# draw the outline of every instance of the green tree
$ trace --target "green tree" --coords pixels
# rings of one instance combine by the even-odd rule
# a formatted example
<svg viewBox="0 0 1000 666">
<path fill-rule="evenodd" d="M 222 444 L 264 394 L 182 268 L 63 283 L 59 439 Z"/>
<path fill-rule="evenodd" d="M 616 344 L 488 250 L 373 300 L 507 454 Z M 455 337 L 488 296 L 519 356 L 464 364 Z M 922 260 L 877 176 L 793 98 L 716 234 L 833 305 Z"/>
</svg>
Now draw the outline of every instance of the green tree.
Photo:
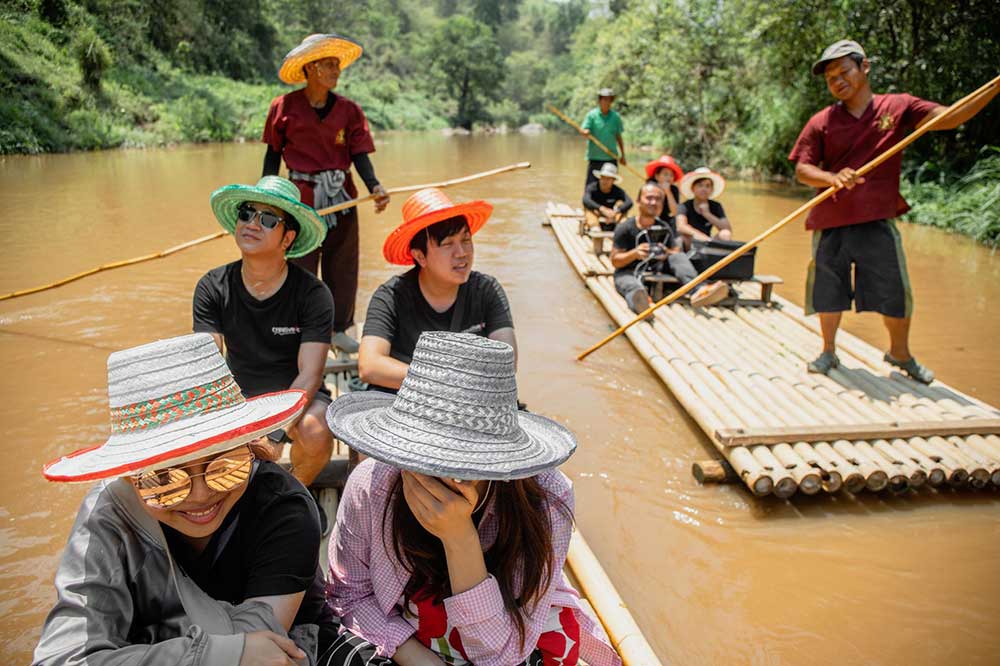
<svg viewBox="0 0 1000 666">
<path fill-rule="evenodd" d="M 494 34 L 487 25 L 464 16 L 456 15 L 443 21 L 429 36 L 424 45 L 421 55 L 428 64 L 431 84 L 456 103 L 456 111 L 451 120 L 459 126 L 470 129 L 475 121 L 487 119 L 485 104 L 496 97 L 504 78 L 504 62 Z"/>
</svg>

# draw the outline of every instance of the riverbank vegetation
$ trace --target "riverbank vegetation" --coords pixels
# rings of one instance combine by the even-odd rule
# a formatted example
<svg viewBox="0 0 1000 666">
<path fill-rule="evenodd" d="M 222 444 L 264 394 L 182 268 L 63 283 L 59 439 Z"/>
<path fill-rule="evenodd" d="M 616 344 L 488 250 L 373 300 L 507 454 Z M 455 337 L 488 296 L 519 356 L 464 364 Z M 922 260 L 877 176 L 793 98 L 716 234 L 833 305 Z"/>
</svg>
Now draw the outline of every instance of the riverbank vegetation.
<svg viewBox="0 0 1000 666">
<path fill-rule="evenodd" d="M 686 168 L 705 163 L 729 173 L 789 177 L 788 151 L 808 117 L 831 101 L 824 84 L 808 70 L 823 46 L 846 35 L 859 40 L 870 53 L 875 91 L 908 92 L 947 104 L 994 76 L 1000 48 L 994 3 L 989 0 L 848 0 L 836 3 L 802 0 L 796 2 L 691 0 L 375 0 L 347 3 L 305 0 L 0 0 L 0 153 L 30 153 L 196 141 L 257 140 L 269 100 L 289 89 L 277 82 L 275 71 L 283 54 L 309 32 L 337 31 L 363 43 L 366 54 L 342 76 L 340 92 L 361 102 L 373 126 L 383 129 L 430 129 L 455 126 L 542 124 L 557 129 L 561 122 L 543 108 L 547 101 L 580 119 L 593 104 L 597 87 L 610 86 L 618 92 L 617 107 L 625 117 L 627 146 L 674 154 Z M 997 176 L 985 146 L 1000 145 L 1000 104 L 995 103 L 962 128 L 923 139 L 906 151 L 907 193 L 915 201 L 913 220 L 931 210 L 939 188 L 969 199 L 969 213 L 984 201 L 970 193 Z M 995 216 L 981 239 L 997 238 Z"/>
</svg>

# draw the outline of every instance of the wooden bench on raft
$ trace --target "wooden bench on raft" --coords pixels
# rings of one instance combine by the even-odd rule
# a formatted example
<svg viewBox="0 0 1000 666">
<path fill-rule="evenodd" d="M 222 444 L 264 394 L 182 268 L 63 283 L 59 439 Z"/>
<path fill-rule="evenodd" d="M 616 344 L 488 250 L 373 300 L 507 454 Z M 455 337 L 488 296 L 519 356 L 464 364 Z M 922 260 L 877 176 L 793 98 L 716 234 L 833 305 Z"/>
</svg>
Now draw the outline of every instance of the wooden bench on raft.
<svg viewBox="0 0 1000 666">
<path fill-rule="evenodd" d="M 783 284 L 783 279 L 773 275 L 755 275 L 747 280 L 740 280 L 722 279 L 728 284 L 747 282 L 752 282 L 760 285 L 760 297 L 759 301 L 737 298 L 730 298 L 723 301 L 718 305 L 747 304 L 761 303 L 768 304 L 772 303 L 773 287 L 777 284 Z M 653 300 L 658 301 L 663 298 L 669 285 L 671 291 L 680 286 L 679 280 L 672 275 L 660 273 L 648 272 L 643 276 L 643 281 L 646 285 Z"/>
</svg>

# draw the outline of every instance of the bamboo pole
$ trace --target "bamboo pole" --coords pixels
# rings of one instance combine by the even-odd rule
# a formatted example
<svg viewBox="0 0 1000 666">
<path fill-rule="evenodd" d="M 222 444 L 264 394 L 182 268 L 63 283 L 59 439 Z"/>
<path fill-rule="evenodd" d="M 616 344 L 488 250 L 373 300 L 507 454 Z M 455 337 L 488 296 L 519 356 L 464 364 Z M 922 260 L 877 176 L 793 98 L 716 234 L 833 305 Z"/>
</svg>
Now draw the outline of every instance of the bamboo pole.
<svg viewBox="0 0 1000 666">
<path fill-rule="evenodd" d="M 591 134 L 586 132 L 580 125 L 560 111 L 552 105 L 546 105 L 549 110 L 575 129 L 593 143 L 616 162 L 620 162 L 620 157 Z M 645 183 L 646 176 L 639 172 L 626 162 L 623 166 L 631 173 Z"/>
<path fill-rule="evenodd" d="M 755 247 L 802 214 L 825 200 L 837 192 L 839 188 L 831 186 L 801 206 L 768 229 L 764 231 L 701 273 L 695 278 L 637 315 L 629 322 L 578 356 L 577 360 L 582 360 L 663 305 L 670 303 L 691 292 L 704 281 L 724 268 Z M 979 89 L 951 105 L 943 112 L 932 118 L 898 143 L 856 171 L 859 176 L 867 174 L 901 151 L 925 133 L 933 129 L 945 119 L 1000 83 L 999 75 Z"/>
<path fill-rule="evenodd" d="M 11 299 L 59 287 L 97 273 L 166 257 L 178 252 L 227 235 L 227 231 L 220 231 L 197 239 L 191 240 L 161 251 L 126 260 L 108 263 L 44 285 L 0 295 L 0 301 Z M 488 171 L 437 183 L 401 187 L 387 190 L 387 194 L 398 194 L 431 187 L 444 188 L 511 171 L 530 168 L 530 162 L 521 162 Z M 317 211 L 321 216 L 340 211 L 374 199 L 374 194 L 363 198 L 348 201 Z"/>
<path fill-rule="evenodd" d="M 590 602 L 622 660 L 623 666 L 660 666 L 661 662 L 652 650 L 640 629 L 613 584 L 579 530 L 575 530 L 572 536 L 567 556 L 567 562 L 584 595 Z"/>
<path fill-rule="evenodd" d="M 697 461 L 692 464 L 692 474 L 698 482 L 702 484 L 713 483 L 723 483 L 738 482 L 742 480 L 727 460 L 723 458 Z"/>
</svg>

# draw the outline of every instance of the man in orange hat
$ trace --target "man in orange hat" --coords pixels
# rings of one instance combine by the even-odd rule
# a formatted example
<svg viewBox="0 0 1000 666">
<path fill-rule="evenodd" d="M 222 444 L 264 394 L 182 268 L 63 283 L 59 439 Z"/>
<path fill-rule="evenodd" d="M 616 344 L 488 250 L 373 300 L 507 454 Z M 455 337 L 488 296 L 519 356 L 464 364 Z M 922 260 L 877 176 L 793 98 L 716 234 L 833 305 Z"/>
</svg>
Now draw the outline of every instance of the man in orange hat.
<svg viewBox="0 0 1000 666">
<path fill-rule="evenodd" d="M 403 222 L 386 239 L 382 254 L 391 264 L 414 265 L 412 269 L 385 282 L 373 293 L 366 316 L 359 356 L 359 377 L 377 389 L 395 391 L 401 386 L 420 334 L 425 331 L 446 331 L 472 333 L 504 342 L 517 349 L 510 307 L 504 289 L 494 277 L 472 270 L 474 255 L 473 235 L 486 223 L 493 206 L 483 200 L 455 204 L 438 188 L 427 188 L 412 195 L 403 205 Z"/>
<path fill-rule="evenodd" d="M 376 177 L 368 154 L 375 152 L 374 142 L 364 113 L 359 105 L 349 99 L 334 93 L 340 74 L 362 54 L 362 46 L 350 39 L 334 34 L 316 34 L 306 38 L 286 55 L 279 71 L 279 78 L 286 84 L 306 83 L 305 87 L 276 98 L 272 101 L 266 120 L 262 139 L 267 146 L 262 175 L 278 175 L 282 157 L 289 171 L 289 178 L 298 186 L 305 204 L 320 210 L 358 197 L 358 192 L 351 173 L 352 164 L 371 194 L 375 195 L 375 209 L 378 214 L 389 204 L 389 196 Z M 346 352 L 357 352 L 357 342 L 346 333 L 354 323 L 359 267 L 359 236 L 357 208 L 350 208 L 325 217 L 329 231 L 322 246 L 294 262 L 322 278 L 333 294 L 335 307 L 332 343 Z"/>
</svg>

